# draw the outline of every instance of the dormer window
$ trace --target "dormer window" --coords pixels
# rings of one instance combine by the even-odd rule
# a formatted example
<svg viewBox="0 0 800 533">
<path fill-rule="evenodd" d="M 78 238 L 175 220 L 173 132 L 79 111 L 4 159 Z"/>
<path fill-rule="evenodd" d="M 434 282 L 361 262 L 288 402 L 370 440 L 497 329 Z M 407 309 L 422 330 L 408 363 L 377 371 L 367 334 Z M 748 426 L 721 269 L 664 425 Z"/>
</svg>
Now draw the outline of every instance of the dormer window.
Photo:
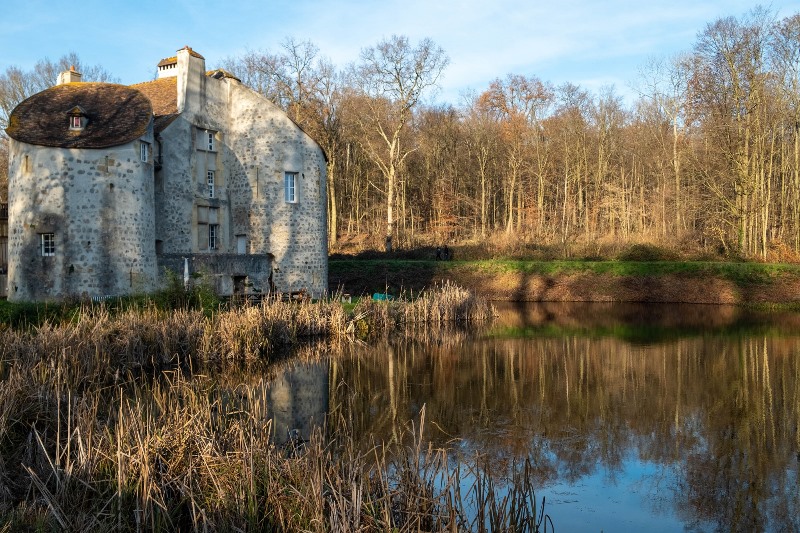
<svg viewBox="0 0 800 533">
<path fill-rule="evenodd" d="M 79 131 L 85 128 L 87 122 L 85 113 L 83 109 L 78 106 L 76 106 L 68 112 L 69 118 L 69 129 L 72 131 Z"/>
</svg>

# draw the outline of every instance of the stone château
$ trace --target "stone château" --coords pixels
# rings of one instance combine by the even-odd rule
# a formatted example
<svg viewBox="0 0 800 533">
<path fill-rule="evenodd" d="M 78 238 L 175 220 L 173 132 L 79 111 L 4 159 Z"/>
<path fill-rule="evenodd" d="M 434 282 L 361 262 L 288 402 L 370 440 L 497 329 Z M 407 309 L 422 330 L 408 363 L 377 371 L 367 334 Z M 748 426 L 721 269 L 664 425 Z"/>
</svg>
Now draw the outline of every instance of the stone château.
<svg viewBox="0 0 800 533">
<path fill-rule="evenodd" d="M 15 301 L 111 296 L 151 292 L 163 286 L 167 271 L 181 279 L 186 271 L 221 294 L 307 291 L 317 297 L 327 291 L 326 166 L 324 150 L 279 108 L 223 70 L 206 71 L 204 57 L 187 46 L 158 64 L 158 79 L 130 86 L 82 82 L 74 69 L 60 74 L 58 84 L 21 102 L 9 116 L 8 298 Z"/>
</svg>

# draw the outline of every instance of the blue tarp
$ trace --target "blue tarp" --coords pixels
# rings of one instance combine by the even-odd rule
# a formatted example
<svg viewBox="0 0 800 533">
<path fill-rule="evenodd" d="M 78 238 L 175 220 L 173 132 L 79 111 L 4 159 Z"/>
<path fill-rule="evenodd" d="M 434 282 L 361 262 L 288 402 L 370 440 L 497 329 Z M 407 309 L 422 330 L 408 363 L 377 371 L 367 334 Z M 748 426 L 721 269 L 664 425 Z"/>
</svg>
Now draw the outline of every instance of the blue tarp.
<svg viewBox="0 0 800 533">
<path fill-rule="evenodd" d="M 395 296 L 385 293 L 375 293 L 371 296 L 373 300 L 393 300 Z"/>
</svg>

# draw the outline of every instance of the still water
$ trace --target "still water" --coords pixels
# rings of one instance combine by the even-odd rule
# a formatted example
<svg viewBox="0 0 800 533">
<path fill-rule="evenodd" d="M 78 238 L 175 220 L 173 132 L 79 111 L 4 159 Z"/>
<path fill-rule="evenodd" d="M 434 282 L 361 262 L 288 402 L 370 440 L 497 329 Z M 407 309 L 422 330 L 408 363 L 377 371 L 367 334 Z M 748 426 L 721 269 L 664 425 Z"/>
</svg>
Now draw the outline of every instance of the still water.
<svg viewBox="0 0 800 533">
<path fill-rule="evenodd" d="M 604 304 L 503 305 L 499 319 L 487 327 L 417 335 L 368 344 L 346 345 L 341 356 L 286 367 L 268 387 L 277 441 L 294 430 L 307 438 L 314 426 L 334 412 L 348 418 L 365 441 L 396 439 L 398 427 L 420 419 L 420 410 L 425 410 L 425 437 L 467 460 L 476 458 L 502 472 L 528 458 L 534 469 L 538 496 L 558 531 L 800 531 L 800 314 L 752 313 L 735 308 L 712 306 L 660 306 Z"/>
</svg>

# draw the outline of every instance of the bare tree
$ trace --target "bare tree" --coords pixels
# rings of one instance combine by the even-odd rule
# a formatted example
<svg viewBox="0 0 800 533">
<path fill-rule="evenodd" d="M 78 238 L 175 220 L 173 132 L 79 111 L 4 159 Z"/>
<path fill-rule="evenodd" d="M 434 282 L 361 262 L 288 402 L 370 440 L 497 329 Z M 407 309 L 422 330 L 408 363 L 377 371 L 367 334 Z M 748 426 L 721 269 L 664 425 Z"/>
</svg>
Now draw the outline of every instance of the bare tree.
<svg viewBox="0 0 800 533">
<path fill-rule="evenodd" d="M 74 66 L 77 71 L 81 72 L 83 81 L 118 82 L 109 72 L 99 65 L 87 65 L 83 63 L 75 52 L 70 52 L 54 62 L 46 58 L 37 62 L 32 71 L 25 71 L 15 66 L 10 66 L 0 76 L 0 136 L 7 126 L 8 117 L 17 104 L 32 95 L 55 85 L 59 73 Z"/>
<path fill-rule="evenodd" d="M 363 149 L 379 168 L 384 179 L 387 211 L 386 220 L 386 250 L 391 251 L 395 223 L 394 206 L 398 174 L 406 158 L 415 148 L 403 146 L 403 133 L 412 118 L 414 110 L 425 92 L 436 85 L 449 60 L 442 49 L 429 39 L 423 39 L 416 47 L 412 47 L 407 37 L 396 35 L 362 51 L 360 62 L 352 68 L 352 78 L 355 89 L 362 97 L 354 119 L 362 133 L 360 137 Z"/>
<path fill-rule="evenodd" d="M 553 101 L 553 88 L 535 77 L 509 74 L 505 80 L 496 79 L 480 97 L 480 104 L 485 110 L 493 115 L 500 126 L 506 150 L 508 173 L 505 183 L 506 197 L 506 232 L 511 233 L 514 227 L 515 204 L 517 208 L 517 228 L 521 225 L 523 194 L 522 182 L 527 160 L 533 157 L 536 177 L 536 207 L 539 214 L 544 213 L 544 161 L 546 153 L 543 149 L 540 134 L 541 122 L 548 112 Z"/>
<path fill-rule="evenodd" d="M 757 8 L 741 21 L 733 17 L 720 19 L 709 25 L 700 35 L 695 48 L 695 70 L 693 74 L 693 90 L 695 110 L 703 122 L 705 134 L 713 144 L 720 157 L 715 167 L 706 167 L 706 186 L 715 193 L 732 217 L 728 227 L 720 230 L 721 235 L 735 233 L 735 251 L 747 254 L 759 253 L 766 257 L 767 231 L 771 191 L 767 173 L 771 159 L 770 148 L 771 143 L 768 113 L 769 77 L 767 57 L 769 13 Z"/>
<path fill-rule="evenodd" d="M 5 134 L 9 116 L 15 107 L 23 100 L 37 93 L 55 85 L 59 73 L 73 67 L 82 74 L 82 81 L 118 82 L 118 80 L 102 67 L 98 65 L 85 65 L 74 51 L 54 62 L 46 58 L 37 62 L 32 71 L 25 71 L 15 66 L 8 67 L 0 76 L 0 197 L 7 198 L 8 144 Z"/>
<path fill-rule="evenodd" d="M 488 193 L 490 176 L 489 171 L 490 162 L 496 153 L 499 140 L 499 134 L 497 126 L 491 115 L 480 103 L 480 99 L 475 96 L 471 101 L 463 119 L 466 131 L 466 143 L 469 156 L 474 163 L 479 182 L 477 189 L 479 193 L 479 205 L 480 237 L 485 238 L 487 233 L 489 200 Z"/>
<path fill-rule="evenodd" d="M 776 75 L 782 81 L 779 85 L 784 112 L 785 129 L 791 140 L 790 157 L 787 157 L 786 167 L 790 167 L 790 179 L 786 180 L 790 185 L 782 187 L 780 213 L 786 215 L 780 218 L 782 232 L 789 218 L 794 226 L 794 231 L 787 231 L 792 237 L 792 244 L 796 252 L 800 252 L 800 12 L 780 21 L 774 29 L 773 41 L 774 45 L 773 62 L 777 70 Z"/>
</svg>

